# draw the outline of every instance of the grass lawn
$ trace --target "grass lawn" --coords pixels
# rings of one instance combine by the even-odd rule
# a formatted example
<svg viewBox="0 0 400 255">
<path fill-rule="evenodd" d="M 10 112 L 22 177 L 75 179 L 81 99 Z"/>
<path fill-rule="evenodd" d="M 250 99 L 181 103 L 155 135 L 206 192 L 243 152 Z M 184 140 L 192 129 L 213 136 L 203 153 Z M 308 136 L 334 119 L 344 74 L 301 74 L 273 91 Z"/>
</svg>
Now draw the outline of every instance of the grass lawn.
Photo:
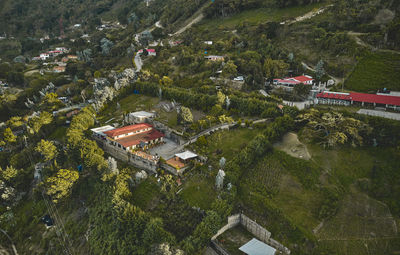
<svg viewBox="0 0 400 255">
<path fill-rule="evenodd" d="M 372 53 L 368 55 L 361 59 L 353 71 L 345 82 L 345 87 L 350 90 L 364 92 L 376 92 L 376 90 L 386 88 L 390 90 L 400 90 L 400 83 L 396 81 L 400 80 L 400 54 L 388 53 L 380 52 L 378 53 Z"/>
<path fill-rule="evenodd" d="M 228 131 L 219 131 L 211 135 L 206 137 L 207 141 L 206 149 L 206 153 L 208 157 L 213 159 L 218 160 L 222 157 L 224 157 L 228 160 L 232 159 L 238 153 L 244 148 L 247 143 L 260 133 L 260 130 L 256 129 L 240 128 L 235 128 L 237 129 L 232 129 Z M 221 153 L 217 155 L 216 150 L 221 150 Z"/>
<path fill-rule="evenodd" d="M 199 207 L 204 210 L 210 209 L 211 205 L 214 200 L 216 196 L 216 192 L 214 182 L 212 179 L 207 179 L 203 177 L 197 175 L 188 180 L 184 185 L 182 192 L 180 193 L 183 199 L 191 206 Z"/>
<path fill-rule="evenodd" d="M 316 3 L 309 5 L 303 6 L 299 6 L 279 9 L 263 8 L 248 10 L 242 12 L 236 15 L 230 17 L 224 18 L 208 19 L 200 23 L 200 26 L 209 27 L 216 27 L 221 26 L 227 28 L 233 28 L 237 25 L 243 22 L 247 22 L 251 25 L 255 25 L 259 23 L 268 22 L 274 21 L 279 22 L 283 21 L 300 16 L 315 9 L 322 7 L 325 4 L 321 3 Z"/>
<path fill-rule="evenodd" d="M 133 204 L 140 207 L 143 210 L 147 210 L 153 207 L 152 203 L 156 200 L 159 193 L 159 187 L 155 179 L 151 177 L 149 177 L 149 178 L 145 180 L 137 186 L 136 186 L 132 192 L 133 194 Z"/>
<path fill-rule="evenodd" d="M 159 98 L 145 96 L 143 95 L 132 94 L 122 99 L 118 102 L 120 105 L 119 110 L 116 102 L 111 103 L 106 109 L 99 114 L 98 120 L 102 123 L 112 118 L 116 118 L 121 117 L 123 113 L 128 113 L 130 112 L 143 110 L 144 111 L 148 111 L 152 110 L 155 105 L 159 102 Z"/>
</svg>

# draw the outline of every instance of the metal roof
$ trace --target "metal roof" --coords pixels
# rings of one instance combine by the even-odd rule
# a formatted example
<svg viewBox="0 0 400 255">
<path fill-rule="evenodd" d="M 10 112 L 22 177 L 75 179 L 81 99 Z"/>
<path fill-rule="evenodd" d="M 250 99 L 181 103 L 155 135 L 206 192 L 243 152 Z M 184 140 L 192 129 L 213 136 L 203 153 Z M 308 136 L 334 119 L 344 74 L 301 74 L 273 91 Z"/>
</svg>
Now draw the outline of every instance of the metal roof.
<svg viewBox="0 0 400 255">
<path fill-rule="evenodd" d="M 92 132 L 105 136 L 104 132 L 109 131 L 115 129 L 113 126 L 107 125 L 105 126 L 104 126 L 96 128 L 91 129 Z"/>
<path fill-rule="evenodd" d="M 137 117 L 152 117 L 156 114 L 150 112 L 142 111 L 139 111 L 135 112 L 129 113 L 129 115 Z"/>
<path fill-rule="evenodd" d="M 179 153 L 174 155 L 177 156 L 178 158 L 182 158 L 180 159 L 185 160 L 197 157 L 198 155 L 189 151 L 184 151 L 186 152 Z"/>
<path fill-rule="evenodd" d="M 247 243 L 239 248 L 239 250 L 247 254 L 248 255 L 275 255 L 276 251 L 276 249 L 262 242 L 255 238 L 254 238 Z"/>
</svg>

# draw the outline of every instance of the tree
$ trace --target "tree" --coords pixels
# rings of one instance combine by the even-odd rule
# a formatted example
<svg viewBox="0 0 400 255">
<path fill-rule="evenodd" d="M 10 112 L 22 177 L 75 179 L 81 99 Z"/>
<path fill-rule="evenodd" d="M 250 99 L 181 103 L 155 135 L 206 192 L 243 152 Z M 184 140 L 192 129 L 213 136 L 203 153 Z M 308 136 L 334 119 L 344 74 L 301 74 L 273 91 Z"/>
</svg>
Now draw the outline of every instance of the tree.
<svg viewBox="0 0 400 255">
<path fill-rule="evenodd" d="M 311 88 L 311 87 L 312 86 L 308 85 L 302 83 L 297 85 L 294 88 L 294 93 L 299 96 L 302 97 L 308 96 L 310 92 Z"/>
<path fill-rule="evenodd" d="M 158 218 L 152 218 L 146 225 L 146 227 L 143 233 L 143 243 L 145 247 L 149 247 L 153 244 L 159 244 L 167 242 L 169 243 L 173 241 L 174 239 L 172 235 L 168 232 L 163 229 L 163 224 L 162 219 Z"/>
<path fill-rule="evenodd" d="M 31 118 L 29 122 L 30 130 L 31 133 L 34 134 L 38 133 L 43 125 L 46 125 L 51 123 L 53 119 L 53 116 L 49 113 L 44 111 L 39 114 L 41 115 Z"/>
<path fill-rule="evenodd" d="M 19 171 L 12 166 L 6 166 L 8 167 L 4 170 L 0 167 L 1 178 L 6 181 L 10 181 L 12 179 L 17 176 L 18 172 Z"/>
<path fill-rule="evenodd" d="M 224 66 L 222 72 L 223 77 L 227 78 L 231 78 L 237 75 L 237 67 L 232 60 L 229 60 Z"/>
<path fill-rule="evenodd" d="M 283 61 L 281 60 L 273 60 L 269 58 L 267 58 L 264 62 L 264 72 L 266 77 L 271 79 L 274 78 L 284 76 L 287 72 L 288 67 L 289 69 L 289 65 Z"/>
<path fill-rule="evenodd" d="M 185 123 L 192 123 L 193 121 L 193 116 L 189 108 L 182 106 L 181 109 L 180 115 L 182 119 Z"/>
<path fill-rule="evenodd" d="M 57 176 L 49 177 L 45 182 L 46 187 L 47 185 L 47 194 L 51 196 L 56 204 L 59 200 L 64 198 L 68 196 L 74 184 L 78 179 L 80 174 L 76 171 L 65 169 L 60 169 L 56 175 Z"/>
<path fill-rule="evenodd" d="M 58 99 L 58 95 L 55 93 L 47 93 L 44 97 L 41 102 L 41 106 L 45 107 L 44 108 L 44 109 L 52 111 L 62 106 L 63 105 L 61 101 Z"/>
<path fill-rule="evenodd" d="M 173 80 L 168 77 L 169 76 L 163 76 L 163 78 L 159 80 L 159 84 L 162 86 L 171 86 L 173 84 Z"/>
<path fill-rule="evenodd" d="M 3 135 L 4 139 L 7 144 L 15 143 L 17 138 L 13 133 L 11 129 L 10 128 L 6 128 L 3 133 Z"/>
<path fill-rule="evenodd" d="M 22 126 L 25 123 L 22 120 L 22 118 L 18 116 L 13 116 L 15 117 L 11 117 L 7 122 L 7 126 L 11 128 L 14 128 Z"/>
<path fill-rule="evenodd" d="M 220 106 L 224 106 L 223 105 L 225 102 L 226 97 L 225 94 L 224 94 L 220 91 L 218 91 L 217 94 L 217 101 Z"/>
<path fill-rule="evenodd" d="M 42 154 L 42 155 L 45 159 L 45 161 L 50 161 L 54 159 L 57 155 L 57 149 L 53 142 L 51 141 L 44 140 L 42 139 L 37 145 L 35 149 L 38 152 Z"/>
<path fill-rule="evenodd" d="M 317 64 L 315 68 L 316 76 L 316 77 L 318 80 L 322 78 L 325 74 L 324 63 L 325 62 L 321 59 Z"/>
</svg>

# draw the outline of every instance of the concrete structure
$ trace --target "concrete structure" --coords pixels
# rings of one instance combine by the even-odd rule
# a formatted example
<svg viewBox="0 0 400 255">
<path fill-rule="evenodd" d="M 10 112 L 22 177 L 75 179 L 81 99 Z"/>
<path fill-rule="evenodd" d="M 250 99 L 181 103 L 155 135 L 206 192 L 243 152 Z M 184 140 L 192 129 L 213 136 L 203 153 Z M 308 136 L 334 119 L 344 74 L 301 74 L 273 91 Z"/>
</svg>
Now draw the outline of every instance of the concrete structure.
<svg viewBox="0 0 400 255">
<path fill-rule="evenodd" d="M 254 238 L 247 243 L 238 249 L 248 255 L 275 255 L 276 251 L 276 249 L 260 241 L 255 238 Z"/>
<path fill-rule="evenodd" d="M 60 73 L 65 72 L 66 68 L 66 66 L 56 66 L 53 68 L 53 72 L 56 73 Z"/>
<path fill-rule="evenodd" d="M 205 56 L 204 58 L 211 61 L 224 61 L 224 56 L 211 55 L 209 56 Z"/>
<path fill-rule="evenodd" d="M 358 114 L 362 114 L 370 116 L 380 117 L 395 120 L 400 121 L 400 113 L 396 113 L 383 111 L 366 109 L 359 109 L 361 110 L 357 111 Z"/>
<path fill-rule="evenodd" d="M 347 106 L 352 105 L 359 105 L 363 106 L 379 107 L 396 110 L 400 110 L 400 96 L 385 95 L 379 94 L 369 94 L 352 92 L 348 93 L 334 92 L 322 92 L 317 95 L 317 100 L 316 102 L 320 104 L 341 105 Z"/>
<path fill-rule="evenodd" d="M 126 122 L 133 124 L 143 123 L 148 122 L 154 119 L 156 115 L 155 113 L 143 111 L 137 111 L 139 112 L 135 112 L 129 113 L 126 117 Z"/>
<path fill-rule="evenodd" d="M 278 250 L 280 254 L 284 254 L 288 255 L 292 252 L 288 248 L 284 246 L 275 240 L 271 238 L 271 233 L 260 225 L 243 214 L 238 214 L 228 217 L 228 223 L 219 230 L 216 235 L 211 238 L 212 246 L 215 249 L 222 253 L 229 255 L 219 244 L 217 240 L 217 237 L 222 234 L 226 231 L 239 225 L 242 225 L 245 229 L 251 233 L 259 240 Z M 221 250 L 225 252 L 221 252 Z"/>
<path fill-rule="evenodd" d="M 192 152 L 188 151 L 183 151 L 185 152 L 175 154 L 175 156 L 165 162 L 167 163 L 162 165 L 162 167 L 168 171 L 176 175 L 182 174 L 185 170 L 189 168 L 189 164 L 195 159 L 198 158 L 198 155 Z"/>
</svg>

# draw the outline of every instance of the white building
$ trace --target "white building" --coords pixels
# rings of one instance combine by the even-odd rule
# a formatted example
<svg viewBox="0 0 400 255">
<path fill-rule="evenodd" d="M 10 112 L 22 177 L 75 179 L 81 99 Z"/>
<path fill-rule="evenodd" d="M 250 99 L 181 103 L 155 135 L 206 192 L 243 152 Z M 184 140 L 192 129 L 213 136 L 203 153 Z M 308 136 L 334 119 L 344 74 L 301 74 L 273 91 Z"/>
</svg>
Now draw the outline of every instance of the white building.
<svg viewBox="0 0 400 255">
<path fill-rule="evenodd" d="M 151 112 L 141 111 L 137 111 L 139 112 L 135 112 L 129 113 L 126 117 L 126 121 L 131 124 L 135 124 L 147 122 L 150 120 L 153 120 L 156 116 L 156 114 Z"/>
</svg>

